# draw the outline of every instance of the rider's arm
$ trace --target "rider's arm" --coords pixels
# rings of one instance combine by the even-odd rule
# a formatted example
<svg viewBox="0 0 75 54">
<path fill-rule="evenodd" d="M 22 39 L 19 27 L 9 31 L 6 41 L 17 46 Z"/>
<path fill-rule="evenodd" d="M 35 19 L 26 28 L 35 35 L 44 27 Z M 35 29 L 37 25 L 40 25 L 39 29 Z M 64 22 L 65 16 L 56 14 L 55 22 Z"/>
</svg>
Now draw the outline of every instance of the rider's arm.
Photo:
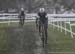
<svg viewBox="0 0 75 54">
<path fill-rule="evenodd" d="M 46 19 L 47 27 L 48 29 L 48 16 L 46 12 Z"/>
<path fill-rule="evenodd" d="M 39 16 L 35 16 L 36 20 L 36 23 L 39 19 Z"/>
<path fill-rule="evenodd" d="M 46 12 L 45 15 L 47 22 L 48 20 L 48 16 Z"/>
</svg>

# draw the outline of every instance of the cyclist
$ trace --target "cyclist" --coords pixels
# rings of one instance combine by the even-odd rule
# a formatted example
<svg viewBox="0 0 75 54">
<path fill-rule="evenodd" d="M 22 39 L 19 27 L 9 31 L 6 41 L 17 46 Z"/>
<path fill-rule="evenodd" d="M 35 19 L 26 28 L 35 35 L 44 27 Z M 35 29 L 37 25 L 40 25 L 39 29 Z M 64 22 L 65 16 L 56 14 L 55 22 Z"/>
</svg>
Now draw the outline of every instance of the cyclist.
<svg viewBox="0 0 75 54">
<path fill-rule="evenodd" d="M 36 25 L 37 29 L 39 25 L 38 21 L 39 23 L 39 18 L 36 16 L 35 15 L 36 19 Z"/>
<path fill-rule="evenodd" d="M 47 39 L 48 35 L 47 34 L 48 22 L 47 13 L 46 13 L 44 8 L 40 8 L 38 15 L 39 19 L 39 33 L 41 33 L 41 29 L 43 25 L 44 27 L 44 29 L 46 38 L 46 42 L 47 44 Z"/>
<path fill-rule="evenodd" d="M 24 8 L 21 8 L 20 14 L 19 15 L 20 21 L 19 22 L 20 26 L 23 26 L 24 25 L 25 15 Z"/>
</svg>

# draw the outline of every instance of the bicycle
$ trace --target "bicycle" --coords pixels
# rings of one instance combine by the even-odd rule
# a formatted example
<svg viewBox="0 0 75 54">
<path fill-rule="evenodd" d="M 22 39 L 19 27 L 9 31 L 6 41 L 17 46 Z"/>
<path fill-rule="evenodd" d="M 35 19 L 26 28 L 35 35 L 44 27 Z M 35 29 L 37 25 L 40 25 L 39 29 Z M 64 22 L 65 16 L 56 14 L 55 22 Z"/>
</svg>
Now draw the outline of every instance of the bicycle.
<svg viewBox="0 0 75 54">
<path fill-rule="evenodd" d="M 42 46 L 45 47 L 46 41 L 45 30 L 44 24 L 42 22 L 41 27 L 41 34 L 42 38 L 41 36 L 42 43 Z"/>
<path fill-rule="evenodd" d="M 19 26 L 20 25 L 22 28 L 24 24 L 24 16 L 20 16 Z"/>
<path fill-rule="evenodd" d="M 43 48 L 45 45 L 45 35 L 44 24 L 42 24 L 41 29 L 41 34 L 42 38 L 41 36 L 42 44 Z"/>
<path fill-rule="evenodd" d="M 46 18 L 47 22 L 43 23 L 38 19 L 40 18 L 36 18 L 36 27 L 39 28 L 39 34 L 41 38 L 42 42 L 42 45 L 44 48 L 47 43 L 46 30 L 47 29 L 46 26 L 48 24 L 44 25 L 46 24 L 44 23 L 48 23 L 48 18 L 47 20 Z"/>
</svg>

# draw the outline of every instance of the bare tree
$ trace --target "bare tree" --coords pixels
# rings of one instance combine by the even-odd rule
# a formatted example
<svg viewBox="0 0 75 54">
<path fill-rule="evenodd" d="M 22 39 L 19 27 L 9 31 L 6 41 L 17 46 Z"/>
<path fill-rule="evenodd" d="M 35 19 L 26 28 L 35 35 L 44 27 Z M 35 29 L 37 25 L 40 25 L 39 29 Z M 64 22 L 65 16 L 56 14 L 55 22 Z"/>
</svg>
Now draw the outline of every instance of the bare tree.
<svg viewBox="0 0 75 54">
<path fill-rule="evenodd" d="M 62 5 L 65 5 L 63 6 L 67 8 L 70 9 L 74 8 L 75 4 L 75 1 L 73 0 L 62 0 Z"/>
<path fill-rule="evenodd" d="M 33 10 L 38 8 L 42 6 L 44 2 L 42 1 L 44 0 L 27 0 L 26 5 L 28 9 L 29 13 L 30 12 Z"/>
</svg>

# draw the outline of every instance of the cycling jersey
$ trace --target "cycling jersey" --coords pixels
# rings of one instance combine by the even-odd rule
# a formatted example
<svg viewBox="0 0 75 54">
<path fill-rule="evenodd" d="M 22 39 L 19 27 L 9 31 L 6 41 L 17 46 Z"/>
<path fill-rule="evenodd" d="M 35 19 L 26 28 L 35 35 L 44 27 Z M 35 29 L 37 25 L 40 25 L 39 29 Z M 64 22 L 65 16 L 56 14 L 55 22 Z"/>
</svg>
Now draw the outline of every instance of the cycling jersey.
<svg viewBox="0 0 75 54">
<path fill-rule="evenodd" d="M 20 19 L 19 23 L 22 27 L 24 25 L 25 15 L 24 11 L 21 11 L 19 17 L 20 18 L 19 21 Z"/>
<path fill-rule="evenodd" d="M 20 16 L 25 16 L 24 11 L 21 11 Z"/>
<path fill-rule="evenodd" d="M 42 23 L 45 23 L 46 19 L 47 21 L 46 15 L 48 15 L 44 12 L 40 13 L 41 12 L 38 13 L 39 19 Z"/>
</svg>

